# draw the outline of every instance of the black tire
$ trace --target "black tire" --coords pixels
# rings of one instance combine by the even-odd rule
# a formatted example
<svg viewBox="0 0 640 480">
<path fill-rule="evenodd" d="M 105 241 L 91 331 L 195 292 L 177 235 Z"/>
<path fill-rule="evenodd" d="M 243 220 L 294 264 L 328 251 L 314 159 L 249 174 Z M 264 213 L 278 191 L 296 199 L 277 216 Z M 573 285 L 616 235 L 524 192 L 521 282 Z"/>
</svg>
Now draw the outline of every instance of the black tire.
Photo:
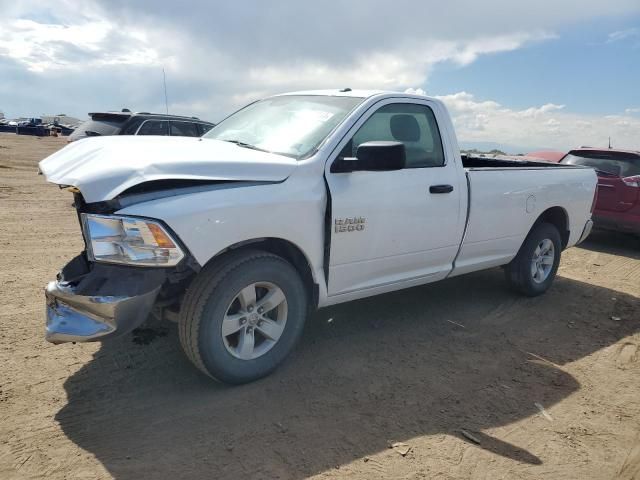
<svg viewBox="0 0 640 480">
<path fill-rule="evenodd" d="M 562 243 L 559 231 L 554 225 L 547 223 L 539 223 L 534 226 L 527 236 L 516 256 L 505 268 L 505 272 L 506 278 L 511 287 L 517 291 L 527 296 L 534 297 L 545 293 L 552 283 L 556 275 L 560 260 L 562 247 Z M 539 282 L 535 280 L 532 271 L 532 262 L 536 249 L 546 238 L 553 243 L 554 253 L 553 264 L 548 274 L 544 280 Z"/>
<path fill-rule="evenodd" d="M 271 373 L 293 349 L 302 334 L 307 314 L 307 291 L 296 269 L 284 259 L 270 253 L 256 250 L 233 252 L 218 261 L 206 266 L 193 281 L 186 293 L 179 316 L 179 335 L 182 346 L 187 356 L 202 372 L 219 381 L 232 384 L 240 384 L 254 381 Z M 257 358 L 245 360 L 232 355 L 227 348 L 222 333 L 222 321 L 230 305 L 243 288 L 257 282 L 268 282 L 277 286 L 284 294 L 287 306 L 287 318 L 281 335 L 271 349 Z"/>
</svg>

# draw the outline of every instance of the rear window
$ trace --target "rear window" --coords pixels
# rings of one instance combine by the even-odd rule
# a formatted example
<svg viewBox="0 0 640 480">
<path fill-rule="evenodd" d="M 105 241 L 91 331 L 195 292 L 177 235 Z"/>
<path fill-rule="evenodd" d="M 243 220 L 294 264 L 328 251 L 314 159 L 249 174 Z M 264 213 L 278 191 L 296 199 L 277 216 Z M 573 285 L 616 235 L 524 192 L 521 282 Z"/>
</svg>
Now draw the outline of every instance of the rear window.
<svg viewBox="0 0 640 480">
<path fill-rule="evenodd" d="M 571 152 L 564 157 L 560 162 L 564 164 L 579 165 L 592 167 L 600 172 L 614 176 L 625 177 L 640 175 L 640 157 L 631 153 L 617 152 L 604 152 Z"/>
<path fill-rule="evenodd" d="M 114 135 L 118 134 L 122 126 L 127 119 L 128 118 L 108 118 L 110 119 L 89 120 L 78 126 L 70 136 L 70 141 L 92 136 L 99 136 Z"/>
</svg>

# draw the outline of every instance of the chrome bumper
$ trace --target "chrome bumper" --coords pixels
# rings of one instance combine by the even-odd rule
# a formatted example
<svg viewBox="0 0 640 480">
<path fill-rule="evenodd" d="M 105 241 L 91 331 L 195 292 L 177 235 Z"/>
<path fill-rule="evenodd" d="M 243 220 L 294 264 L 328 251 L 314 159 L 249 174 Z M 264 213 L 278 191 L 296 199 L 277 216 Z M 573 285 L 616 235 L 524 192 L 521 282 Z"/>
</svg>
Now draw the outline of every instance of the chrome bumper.
<svg viewBox="0 0 640 480">
<path fill-rule="evenodd" d="M 588 237 L 592 230 L 593 226 L 593 222 L 590 218 L 586 223 L 581 236 L 576 244 L 578 244 L 582 242 Z"/>
<path fill-rule="evenodd" d="M 158 275 L 158 272 L 146 272 L 118 267 L 97 266 L 90 270 L 86 264 L 77 257 L 66 266 L 58 276 L 58 280 L 50 282 L 45 289 L 46 309 L 46 340 L 53 343 L 97 341 L 127 333 L 141 324 L 148 316 L 155 302 L 164 280 L 164 274 Z"/>
<path fill-rule="evenodd" d="M 130 332 L 145 320 L 152 308 L 160 287 L 145 294 L 134 297 L 110 296 L 84 296 L 75 294 L 72 287 L 62 284 L 57 281 L 52 281 L 47 285 L 45 293 L 46 301 L 46 340 L 55 344 L 67 342 L 83 342 L 101 340 L 105 337 Z"/>
</svg>

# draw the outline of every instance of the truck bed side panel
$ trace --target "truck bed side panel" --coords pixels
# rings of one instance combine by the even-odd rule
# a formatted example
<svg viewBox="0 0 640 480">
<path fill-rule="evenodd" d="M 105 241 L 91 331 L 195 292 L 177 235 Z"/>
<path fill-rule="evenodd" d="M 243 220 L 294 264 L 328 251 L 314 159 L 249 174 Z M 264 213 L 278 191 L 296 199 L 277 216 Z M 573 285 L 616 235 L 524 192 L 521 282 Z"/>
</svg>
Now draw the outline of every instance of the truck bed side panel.
<svg viewBox="0 0 640 480">
<path fill-rule="evenodd" d="M 590 208 L 596 181 L 595 173 L 591 170 L 583 169 L 542 169 L 510 168 L 508 169 L 496 169 L 468 170 L 470 194 L 470 212 L 466 233 L 452 275 L 503 265 L 511 261 L 516 254 L 534 223 L 543 212 L 552 207 L 562 207 L 567 215 L 570 233 L 568 246 L 575 244 L 578 240 L 586 222 L 590 217 Z"/>
</svg>

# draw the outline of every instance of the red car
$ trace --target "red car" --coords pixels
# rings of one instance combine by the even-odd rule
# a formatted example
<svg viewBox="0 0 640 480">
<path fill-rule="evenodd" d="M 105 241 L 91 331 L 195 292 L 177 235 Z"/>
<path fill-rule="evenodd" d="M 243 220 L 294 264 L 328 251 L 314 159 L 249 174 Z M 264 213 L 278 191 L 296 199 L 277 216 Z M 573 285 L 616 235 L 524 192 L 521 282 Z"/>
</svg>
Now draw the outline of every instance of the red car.
<svg viewBox="0 0 640 480">
<path fill-rule="evenodd" d="M 564 152 L 548 150 L 537 151 L 528 153 L 524 156 L 539 159 L 551 162 L 557 163 L 567 154 Z"/>
<path fill-rule="evenodd" d="M 631 233 L 640 235 L 640 152 L 610 149 L 580 148 L 571 151 L 561 159 L 559 163 L 590 166 L 596 170 L 598 177 L 597 197 L 593 217 L 595 227 Z"/>
</svg>

